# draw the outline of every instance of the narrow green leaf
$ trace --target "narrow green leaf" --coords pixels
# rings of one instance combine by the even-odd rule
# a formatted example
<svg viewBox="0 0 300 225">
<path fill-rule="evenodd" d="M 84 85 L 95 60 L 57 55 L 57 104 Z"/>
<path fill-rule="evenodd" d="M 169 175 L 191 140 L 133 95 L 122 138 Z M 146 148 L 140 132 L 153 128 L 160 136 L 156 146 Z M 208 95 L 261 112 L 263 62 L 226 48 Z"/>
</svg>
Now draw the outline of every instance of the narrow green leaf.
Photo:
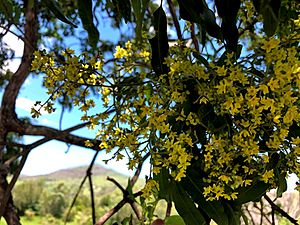
<svg viewBox="0 0 300 225">
<path fill-rule="evenodd" d="M 228 216 L 228 221 L 230 225 L 239 225 L 241 224 L 241 220 L 240 220 L 242 215 L 241 210 L 242 209 L 234 210 L 233 208 L 230 204 L 226 203 L 224 203 L 224 205 L 225 211 Z"/>
<path fill-rule="evenodd" d="M 153 88 L 151 84 L 149 82 L 145 87 L 144 91 L 146 98 L 147 101 L 149 101 L 151 96 L 152 96 L 153 92 Z"/>
<path fill-rule="evenodd" d="M 172 215 L 174 216 L 167 217 L 165 221 L 165 225 L 186 225 L 182 217 L 178 215 Z"/>
<path fill-rule="evenodd" d="M 209 68 L 209 64 L 207 60 L 197 52 L 194 52 L 193 55 L 195 58 L 207 68 Z"/>
<path fill-rule="evenodd" d="M 228 217 L 224 210 L 224 209 L 221 202 L 217 201 L 208 201 L 204 198 L 203 193 L 203 186 L 201 183 L 196 171 L 188 170 L 187 173 L 187 177 L 182 180 L 182 184 L 185 190 L 192 198 L 205 213 L 219 225 L 231 225 L 228 221 Z"/>
<path fill-rule="evenodd" d="M 7 19 L 13 19 L 13 2 L 12 4 L 11 0 L 6 0 L 8 1 L 3 0 L 5 1 L 0 1 L 0 13 L 4 14 Z"/>
<path fill-rule="evenodd" d="M 169 70 L 166 64 L 165 63 L 165 59 L 168 55 L 169 46 L 168 42 L 167 29 L 167 20 L 166 15 L 162 7 L 160 7 L 153 13 L 154 19 L 154 28 L 156 32 L 156 36 L 154 38 L 150 39 L 149 40 L 151 47 L 152 52 L 151 63 L 153 69 L 157 75 L 166 74 Z"/>
<path fill-rule="evenodd" d="M 166 168 L 162 168 L 159 174 L 155 174 L 154 177 L 154 179 L 158 182 L 159 186 L 159 193 L 158 193 L 160 198 L 164 199 L 169 202 L 171 202 L 172 189 L 173 187 L 170 183 L 169 178 L 169 174 Z"/>
<path fill-rule="evenodd" d="M 61 11 L 59 6 L 58 5 L 55 0 L 46 0 L 44 1 L 46 5 L 49 9 L 56 17 L 58 19 L 65 23 L 66 23 L 76 28 L 78 27 L 70 21 L 70 20 L 66 18 L 62 11 Z"/>
<path fill-rule="evenodd" d="M 150 1 L 151 0 L 131 0 L 131 2 L 133 10 L 136 20 L 136 27 L 135 29 L 137 42 L 141 42 L 142 38 L 142 28 L 143 20 L 145 13 L 146 10 Z"/>
<path fill-rule="evenodd" d="M 276 169 L 278 174 L 277 177 L 277 186 L 278 184 L 277 193 L 277 197 L 282 197 L 282 194 L 287 190 L 287 186 L 286 175 L 285 173 L 281 173 L 277 170 L 279 169 Z"/>
<path fill-rule="evenodd" d="M 92 0 L 88 0 L 82 1 L 84 0 L 78 0 L 77 2 L 78 6 L 78 10 L 80 18 L 84 28 L 88 33 L 89 44 L 95 49 L 97 46 L 97 45 L 99 38 L 99 32 L 97 28 L 94 24 L 93 20 L 93 16 L 92 11 L 93 13 L 92 4 Z"/>
<path fill-rule="evenodd" d="M 175 207 L 180 216 L 183 218 L 186 225 L 203 225 L 207 224 L 204 218 L 200 212 L 196 207 L 193 201 L 190 197 L 178 183 L 177 183 L 175 184 L 174 185 L 174 190 L 172 196 L 172 198 L 175 204 Z"/>
<path fill-rule="evenodd" d="M 236 198 L 235 203 L 241 205 L 248 202 L 253 201 L 259 201 L 263 195 L 267 192 L 270 187 L 270 184 L 265 183 L 262 181 L 255 181 L 251 186 L 245 187 L 240 188 L 237 190 L 239 194 L 237 200 Z"/>
<path fill-rule="evenodd" d="M 263 12 L 262 12 L 264 23 L 264 30 L 268 37 L 272 36 L 275 33 L 278 25 L 278 17 L 271 7 L 272 6 L 267 5 L 266 7 L 265 5 Z"/>
<path fill-rule="evenodd" d="M 263 24 L 264 30 L 268 37 L 274 35 L 278 26 L 280 11 L 281 4 L 281 0 L 252 0 L 256 10 L 259 13 L 263 16 L 264 23 Z"/>
<path fill-rule="evenodd" d="M 183 19 L 199 24 L 203 34 L 205 30 L 209 35 L 218 39 L 222 39 L 222 33 L 220 27 L 217 25 L 215 16 L 212 10 L 210 10 L 208 6 L 204 0 L 177 0 L 179 4 L 180 13 L 180 17 Z"/>
<path fill-rule="evenodd" d="M 122 17 L 123 19 L 124 17 L 125 23 L 132 21 L 131 20 L 131 5 L 130 0 L 113 0 L 114 10 L 114 12 L 118 15 L 116 15 L 118 20 L 120 21 Z"/>
</svg>

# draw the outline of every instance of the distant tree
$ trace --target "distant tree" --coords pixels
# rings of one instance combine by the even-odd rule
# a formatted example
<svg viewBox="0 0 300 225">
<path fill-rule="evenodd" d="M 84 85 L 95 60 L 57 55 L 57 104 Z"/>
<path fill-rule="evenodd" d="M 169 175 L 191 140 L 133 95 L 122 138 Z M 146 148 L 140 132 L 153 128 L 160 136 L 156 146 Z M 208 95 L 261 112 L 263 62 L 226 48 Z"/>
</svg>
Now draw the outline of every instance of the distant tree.
<svg viewBox="0 0 300 225">
<path fill-rule="evenodd" d="M 15 211 L 11 191 L 20 173 L 15 172 L 11 183 L 7 183 L 7 167 L 3 159 L 3 153 L 8 143 L 7 136 L 9 132 L 25 135 L 44 136 L 39 141 L 23 146 L 18 172 L 22 168 L 30 151 L 43 143 L 54 140 L 89 148 L 98 152 L 103 150 L 114 153 L 113 159 L 119 160 L 127 156 L 129 169 L 137 168 L 135 175 L 124 189 L 116 180 L 110 179 L 123 193 L 123 199 L 96 222 L 91 173 L 92 162 L 85 179 L 89 181 L 91 189 L 92 219 L 94 224 L 101 225 L 128 202 L 141 223 L 150 223 L 153 218 L 153 208 L 160 199 L 165 199 L 168 204 L 166 216 L 170 216 L 170 207 L 174 204 L 177 211 L 187 225 L 209 224 L 212 219 L 219 225 L 240 224 L 243 216 L 242 205 L 248 202 L 261 200 L 270 188 L 277 188 L 278 198 L 287 190 L 286 178 L 288 173 L 295 173 L 300 178 L 300 106 L 299 97 L 300 81 L 299 38 L 300 23 L 299 11 L 300 5 L 297 0 L 211 0 L 161 1 L 157 4 L 148 0 L 77 1 L 71 0 L 65 1 L 9 0 L 0 2 L 0 18 L 3 29 L 2 37 L 8 32 L 16 33 L 25 45 L 20 67 L 15 73 L 0 80 L 4 87 L 0 113 L 0 213 L 10 225 L 20 223 Z M 30 122 L 22 122 L 15 113 L 15 105 L 18 94 L 30 71 L 44 74 L 44 85 L 50 98 L 45 102 L 38 101 L 32 111 L 32 117 L 39 118 L 42 108 L 50 113 L 55 111 L 55 102 L 65 109 L 77 108 L 82 112 L 81 124 L 65 130 L 35 125 Z M 123 30 L 129 28 L 120 37 L 117 44 L 102 39 L 98 29 L 100 21 L 105 21 L 105 17 L 109 17 L 113 28 Z M 132 188 L 139 174 L 142 164 L 150 156 L 151 172 L 144 188 L 139 192 L 133 193 Z M 85 126 L 99 130 L 95 138 L 82 138 L 71 133 Z M 82 52 L 78 55 L 63 41 L 69 37 L 78 38 Z M 276 211 L 296 225 L 296 219 L 290 217 L 272 202 L 268 201 L 272 206 L 272 214 Z M 138 202 L 148 213 L 139 213 Z M 88 34 L 83 39 L 78 33 L 83 30 Z M 10 57 L 5 49 L 6 54 L 0 64 Z M 50 45 L 46 43 L 46 38 L 52 38 Z M 49 51 L 38 48 L 42 46 Z"/>
<path fill-rule="evenodd" d="M 42 194 L 44 190 L 44 183 L 41 179 L 41 181 L 29 180 L 25 180 L 16 186 L 13 192 L 15 197 L 14 198 L 15 205 L 17 208 L 20 215 L 24 215 L 25 211 L 29 209 L 30 210 L 37 212 L 39 211 L 39 203 L 41 199 Z"/>
</svg>

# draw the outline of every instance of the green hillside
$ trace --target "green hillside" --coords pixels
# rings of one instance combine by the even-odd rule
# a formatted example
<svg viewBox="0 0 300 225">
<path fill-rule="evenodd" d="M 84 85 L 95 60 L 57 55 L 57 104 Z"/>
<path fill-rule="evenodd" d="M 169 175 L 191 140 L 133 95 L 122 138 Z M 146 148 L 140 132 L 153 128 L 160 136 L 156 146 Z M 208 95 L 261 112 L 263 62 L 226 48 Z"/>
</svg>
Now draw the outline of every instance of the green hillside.
<svg viewBox="0 0 300 225">
<path fill-rule="evenodd" d="M 81 182 L 85 176 L 87 167 L 77 167 L 79 168 L 64 169 L 50 174 L 38 176 L 22 176 L 15 187 L 13 193 L 15 204 L 18 208 L 20 214 L 24 225 L 49 225 L 53 224 L 58 225 L 62 224 L 66 217 L 67 212 L 79 187 Z M 122 192 L 111 182 L 106 179 L 110 177 L 120 183 L 125 189 L 128 182 L 128 177 L 116 172 L 104 168 L 98 165 L 95 165 L 92 172 L 93 176 L 93 182 L 95 201 L 96 215 L 99 217 L 108 210 L 116 205 L 122 198 Z M 72 210 L 68 224 L 71 225 L 80 225 L 91 224 L 91 206 L 89 185 L 87 179 Z M 118 214 L 113 216 L 107 223 L 109 225 L 116 221 L 122 221 L 122 219 L 129 216 L 133 213 L 130 207 L 126 205 Z M 134 191 L 139 190 L 145 182 L 141 178 L 134 187 Z M 2 220 L 0 225 L 4 225 L 6 223 Z"/>
</svg>

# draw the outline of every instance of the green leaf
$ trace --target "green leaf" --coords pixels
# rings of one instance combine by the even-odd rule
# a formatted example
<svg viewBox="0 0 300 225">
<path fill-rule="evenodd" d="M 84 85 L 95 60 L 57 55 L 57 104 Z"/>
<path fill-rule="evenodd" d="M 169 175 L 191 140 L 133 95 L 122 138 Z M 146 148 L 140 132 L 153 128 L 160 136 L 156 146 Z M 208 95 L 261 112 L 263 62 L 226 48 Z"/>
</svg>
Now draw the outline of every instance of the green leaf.
<svg viewBox="0 0 300 225">
<path fill-rule="evenodd" d="M 253 201 L 255 201 L 256 202 L 260 200 L 262 196 L 266 193 L 271 186 L 268 184 L 262 181 L 255 181 L 251 186 L 245 187 L 240 188 L 237 190 L 239 194 L 237 200 L 236 198 L 235 203 L 241 205 L 248 202 Z"/>
<path fill-rule="evenodd" d="M 192 198 L 205 213 L 219 225 L 231 225 L 228 221 L 228 217 L 221 202 L 219 201 L 208 201 L 204 198 L 203 193 L 203 186 L 199 178 L 199 174 L 195 170 L 189 169 L 187 172 L 186 178 L 182 179 L 182 184 L 185 190 Z"/>
<path fill-rule="evenodd" d="M 172 195 L 173 202 L 175 203 L 175 207 L 180 216 L 183 218 L 186 225 L 203 225 L 207 224 L 203 216 L 200 212 L 196 207 L 193 201 L 190 197 L 178 183 L 177 183 L 175 184 L 174 185 L 174 189 Z"/>
<path fill-rule="evenodd" d="M 131 5 L 130 0 L 112 0 L 113 2 L 113 9 L 116 16 L 119 21 L 122 19 L 120 18 L 124 18 L 125 22 L 126 23 L 131 21 Z"/>
<path fill-rule="evenodd" d="M 272 36 L 275 33 L 278 25 L 278 16 L 273 10 L 271 6 L 267 5 L 266 7 L 265 5 L 263 12 L 262 12 L 264 23 L 264 30 L 268 37 Z"/>
<path fill-rule="evenodd" d="M 273 36 L 276 31 L 278 25 L 280 12 L 281 2 L 281 0 L 252 0 L 256 10 L 259 13 L 263 16 L 264 23 L 263 23 L 265 34 L 266 32 L 267 36 Z"/>
<path fill-rule="evenodd" d="M 237 47 L 239 35 L 238 30 L 236 26 L 237 14 L 240 7 L 241 0 L 215 0 L 215 3 L 217 8 L 218 14 L 222 19 L 221 29 L 222 31 L 223 36 L 226 42 L 226 48 L 231 50 L 235 52 L 237 51 Z"/>
<path fill-rule="evenodd" d="M 236 209 L 234 210 L 232 206 L 228 203 L 224 203 L 224 205 L 225 211 L 228 216 L 228 221 L 230 225 L 240 225 L 241 223 L 240 219 L 242 215 L 241 210 L 242 209 Z"/>
<path fill-rule="evenodd" d="M 0 13 L 4 14 L 7 19 L 12 19 L 13 17 L 13 4 L 11 0 L 6 0 L 8 1 L 3 0 L 5 1 L 0 1 Z"/>
<path fill-rule="evenodd" d="M 165 74 L 168 73 L 169 69 L 165 63 L 165 59 L 168 55 L 169 48 L 167 32 L 167 18 L 165 13 L 162 7 L 160 7 L 153 13 L 154 19 L 154 28 L 156 32 L 156 36 L 154 38 L 150 39 L 149 40 L 151 47 L 152 52 L 151 63 L 153 69 L 157 75 Z"/>
<path fill-rule="evenodd" d="M 135 197 L 134 196 L 132 187 L 130 178 L 128 178 L 128 181 L 126 190 L 128 191 L 128 195 L 130 196 L 128 196 L 131 200 L 135 201 Z"/>
<path fill-rule="evenodd" d="M 200 53 L 196 52 L 193 52 L 193 56 L 201 63 L 207 68 L 209 68 L 209 64 L 207 60 L 202 56 L 201 57 Z"/>
<path fill-rule="evenodd" d="M 212 10 L 210 10 L 208 6 L 204 0 L 178 0 L 180 12 L 180 17 L 183 19 L 199 24 L 202 31 L 202 32 L 206 31 L 209 35 L 218 39 L 222 39 L 222 35 L 220 27 L 217 25 L 215 16 Z"/>
<path fill-rule="evenodd" d="M 171 184 L 169 178 L 169 174 L 167 169 L 166 168 L 162 168 L 159 174 L 154 174 L 154 180 L 156 180 L 158 182 L 159 186 L 159 190 L 158 194 L 161 199 L 165 199 L 167 202 L 171 202 L 171 198 L 173 186 Z"/>
<path fill-rule="evenodd" d="M 137 42 L 141 42 L 142 38 L 142 28 L 143 20 L 145 13 L 146 10 L 150 1 L 151 0 L 131 0 L 131 2 L 133 10 L 136 20 L 136 26 L 135 30 L 136 32 L 136 36 Z"/>
<path fill-rule="evenodd" d="M 151 84 L 149 82 L 145 87 L 144 91 L 146 98 L 146 99 L 148 102 L 153 93 L 153 88 Z"/>
<path fill-rule="evenodd" d="M 88 0 L 82 1 L 84 0 L 79 0 L 77 1 L 78 7 L 79 16 L 80 18 L 84 28 L 88 33 L 88 37 L 89 43 L 91 46 L 91 47 L 95 49 L 97 46 L 97 45 L 99 38 L 99 32 L 93 22 L 93 17 L 92 0 Z"/>
<path fill-rule="evenodd" d="M 76 28 L 78 27 L 74 24 L 68 19 L 67 19 L 61 10 L 60 7 L 55 0 L 46 0 L 44 1 L 46 5 L 49 9 L 56 17 L 58 19 L 65 23 L 66 23 Z"/>
<path fill-rule="evenodd" d="M 167 217 L 165 221 L 165 225 L 186 225 L 182 217 L 178 215 L 172 215 L 174 216 Z"/>
<path fill-rule="evenodd" d="M 282 197 L 282 195 L 287 189 L 286 173 L 280 173 L 277 168 L 276 170 L 275 170 L 278 175 L 277 176 L 277 186 L 278 184 L 277 193 L 277 197 Z"/>
</svg>

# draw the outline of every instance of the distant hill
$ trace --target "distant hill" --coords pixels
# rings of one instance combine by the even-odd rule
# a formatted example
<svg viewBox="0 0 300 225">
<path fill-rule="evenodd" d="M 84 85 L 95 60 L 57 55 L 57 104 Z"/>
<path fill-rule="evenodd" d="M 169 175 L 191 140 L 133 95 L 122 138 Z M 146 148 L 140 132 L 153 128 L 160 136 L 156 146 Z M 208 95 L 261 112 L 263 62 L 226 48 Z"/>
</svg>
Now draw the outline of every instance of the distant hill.
<svg viewBox="0 0 300 225">
<path fill-rule="evenodd" d="M 79 179 L 83 178 L 86 174 L 86 169 L 87 171 L 88 166 L 82 166 L 78 167 L 59 170 L 48 174 L 35 176 L 22 176 L 21 179 L 29 179 L 44 178 L 47 180 L 56 180 L 75 179 Z M 122 176 L 122 175 L 112 170 L 107 169 L 99 165 L 94 165 L 92 172 L 93 176 L 111 176 L 115 175 L 118 176 Z"/>
</svg>

